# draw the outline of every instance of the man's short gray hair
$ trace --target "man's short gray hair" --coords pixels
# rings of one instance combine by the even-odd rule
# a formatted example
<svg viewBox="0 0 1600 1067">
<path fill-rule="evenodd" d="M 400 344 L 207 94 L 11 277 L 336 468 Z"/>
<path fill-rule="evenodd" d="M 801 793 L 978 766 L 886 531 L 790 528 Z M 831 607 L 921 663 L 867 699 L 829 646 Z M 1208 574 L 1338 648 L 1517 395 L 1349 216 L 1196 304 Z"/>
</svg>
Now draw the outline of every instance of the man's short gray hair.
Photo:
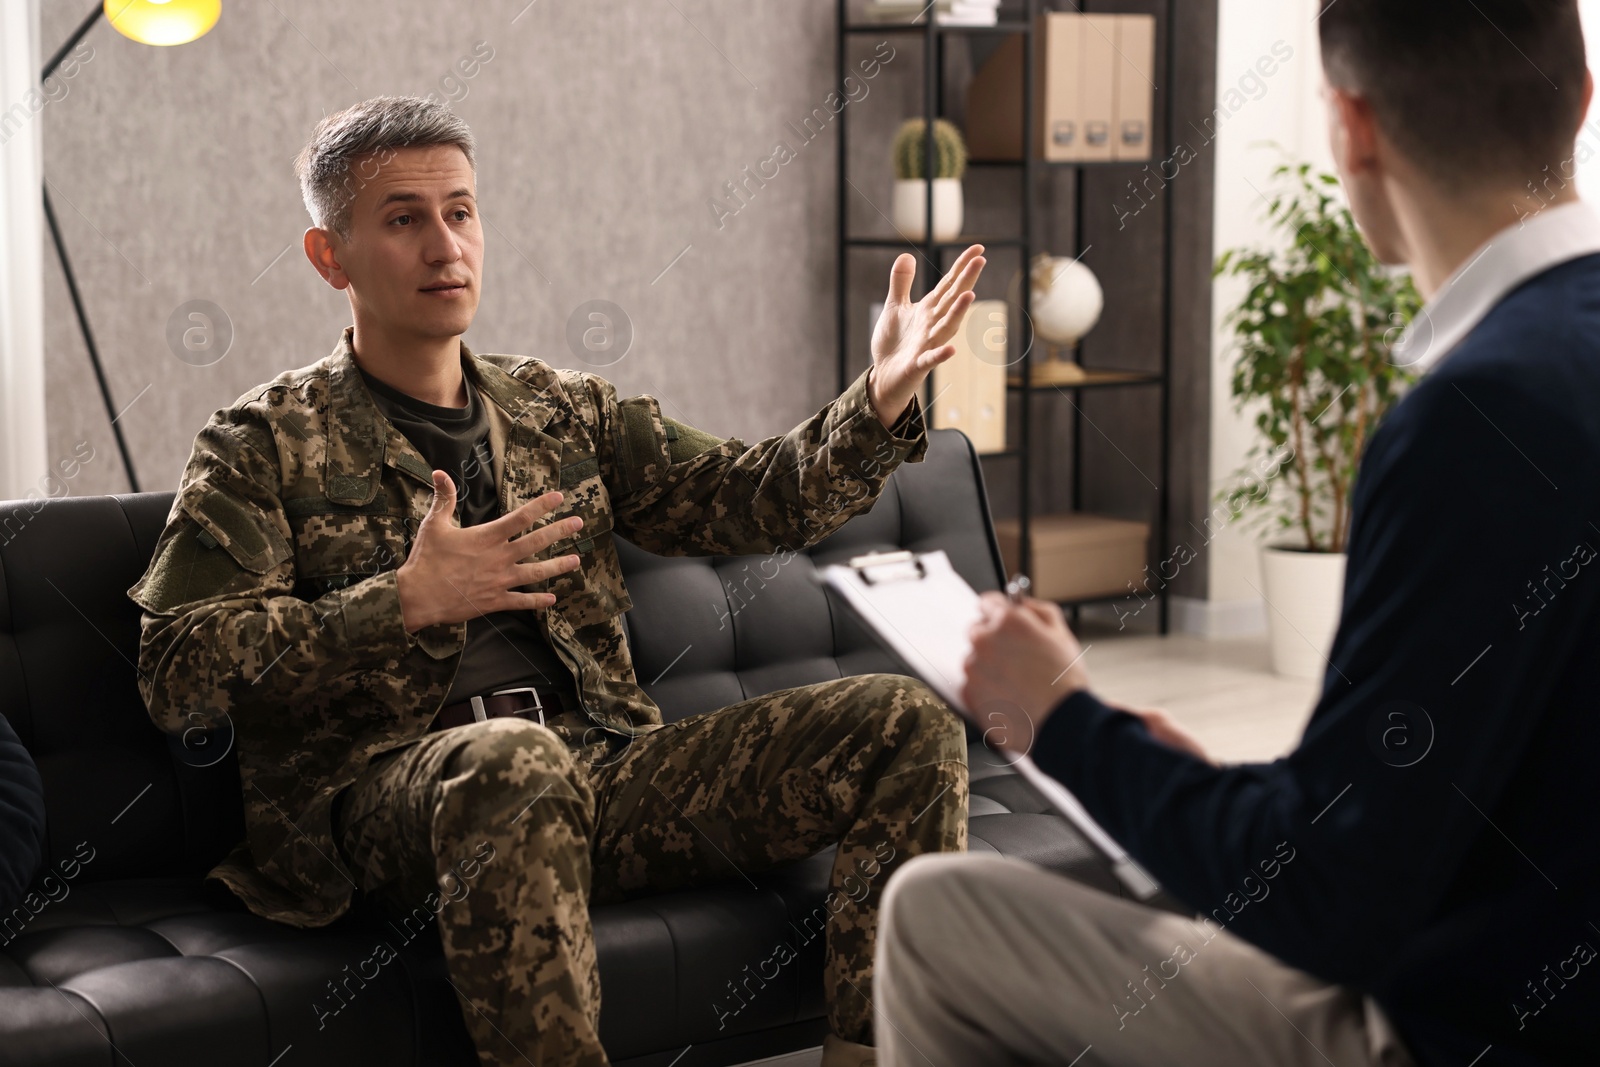
<svg viewBox="0 0 1600 1067">
<path fill-rule="evenodd" d="M 300 183 L 303 199 L 314 225 L 332 230 L 347 241 L 350 236 L 351 206 L 359 190 L 392 158 L 395 148 L 457 145 L 474 168 L 474 140 L 469 126 L 446 105 L 423 97 L 386 95 L 372 98 L 325 117 L 316 126 L 309 141 L 295 159 L 295 171 Z M 372 155 L 357 165 L 355 160 Z"/>
</svg>

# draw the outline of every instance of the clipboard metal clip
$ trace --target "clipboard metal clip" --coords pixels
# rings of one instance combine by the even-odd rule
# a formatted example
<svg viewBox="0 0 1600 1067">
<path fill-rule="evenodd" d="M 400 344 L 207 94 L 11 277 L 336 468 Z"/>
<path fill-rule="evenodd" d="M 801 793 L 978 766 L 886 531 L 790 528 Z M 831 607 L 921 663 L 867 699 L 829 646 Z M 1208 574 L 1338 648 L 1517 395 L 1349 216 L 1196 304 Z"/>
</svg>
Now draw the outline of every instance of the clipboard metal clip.
<svg viewBox="0 0 1600 1067">
<path fill-rule="evenodd" d="M 926 577 L 926 569 L 924 563 L 912 550 L 872 553 L 851 558 L 848 565 L 859 574 L 863 583 L 868 585 L 907 580 L 919 580 Z"/>
</svg>

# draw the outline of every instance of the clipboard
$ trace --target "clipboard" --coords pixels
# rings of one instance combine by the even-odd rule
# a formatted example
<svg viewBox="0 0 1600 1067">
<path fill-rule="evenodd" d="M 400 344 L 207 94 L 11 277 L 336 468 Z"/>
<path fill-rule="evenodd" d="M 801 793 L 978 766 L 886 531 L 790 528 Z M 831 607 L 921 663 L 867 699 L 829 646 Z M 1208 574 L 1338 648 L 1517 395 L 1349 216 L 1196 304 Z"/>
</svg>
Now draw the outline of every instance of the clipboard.
<svg viewBox="0 0 1600 1067">
<path fill-rule="evenodd" d="M 955 571 L 945 551 L 918 554 L 907 550 L 853 557 L 847 565 L 831 565 L 821 570 L 819 580 L 839 597 L 886 649 L 953 707 L 965 710 L 960 694 L 965 684 L 964 664 L 970 650 L 969 631 L 981 614 L 978 593 Z M 1148 902 L 1161 893 L 1161 886 L 1105 831 L 1066 787 L 1040 770 L 1030 757 L 1000 754 L 1103 855 L 1117 878 L 1138 900 Z"/>
</svg>

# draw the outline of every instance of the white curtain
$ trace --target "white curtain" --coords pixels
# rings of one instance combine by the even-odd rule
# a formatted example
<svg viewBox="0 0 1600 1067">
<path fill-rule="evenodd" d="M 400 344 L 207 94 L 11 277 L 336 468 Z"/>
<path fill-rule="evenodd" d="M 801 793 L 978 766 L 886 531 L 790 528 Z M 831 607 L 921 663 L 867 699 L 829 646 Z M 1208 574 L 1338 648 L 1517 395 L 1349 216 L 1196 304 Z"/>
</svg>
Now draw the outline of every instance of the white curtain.
<svg viewBox="0 0 1600 1067">
<path fill-rule="evenodd" d="M 48 495 L 43 482 L 50 469 L 46 441 L 42 290 L 43 231 L 40 111 L 45 100 L 39 90 L 39 0 L 5 0 L 0 5 L 0 501 Z"/>
</svg>

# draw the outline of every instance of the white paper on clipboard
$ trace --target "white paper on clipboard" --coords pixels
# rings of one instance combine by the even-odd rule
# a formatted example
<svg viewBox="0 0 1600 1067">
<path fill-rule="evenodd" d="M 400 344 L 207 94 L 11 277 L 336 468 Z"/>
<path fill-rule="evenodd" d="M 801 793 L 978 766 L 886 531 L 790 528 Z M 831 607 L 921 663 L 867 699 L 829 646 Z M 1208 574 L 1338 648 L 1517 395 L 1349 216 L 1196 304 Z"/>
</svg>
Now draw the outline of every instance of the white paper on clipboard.
<svg viewBox="0 0 1600 1067">
<path fill-rule="evenodd" d="M 964 708 L 960 695 L 965 683 L 964 664 L 970 650 L 968 633 L 980 614 L 979 595 L 953 568 L 943 550 L 922 554 L 900 552 L 854 558 L 849 565 L 830 565 L 821 571 L 821 581 L 836 592 L 877 638 L 954 708 Z M 1006 755 L 1016 770 L 1071 822 L 1109 861 L 1115 874 L 1139 900 L 1148 900 L 1160 891 L 1160 887 L 1093 818 L 1073 794 L 1059 782 L 1042 772 L 1030 758 Z"/>
</svg>

